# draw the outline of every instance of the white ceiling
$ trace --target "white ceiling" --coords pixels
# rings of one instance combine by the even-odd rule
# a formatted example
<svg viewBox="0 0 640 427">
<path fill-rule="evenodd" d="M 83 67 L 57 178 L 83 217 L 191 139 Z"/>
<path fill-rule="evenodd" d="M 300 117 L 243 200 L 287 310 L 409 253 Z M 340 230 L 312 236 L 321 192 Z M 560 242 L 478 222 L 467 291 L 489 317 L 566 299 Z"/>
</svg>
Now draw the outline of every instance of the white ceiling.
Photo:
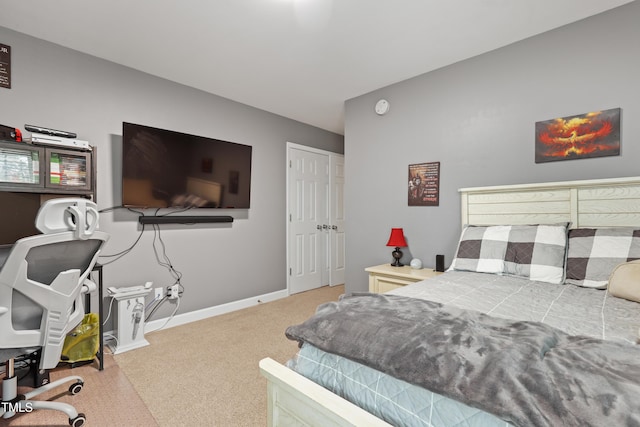
<svg viewBox="0 0 640 427">
<path fill-rule="evenodd" d="M 24 33 L 283 116 L 341 134 L 344 130 L 344 101 L 374 90 L 494 49 L 627 3 L 632 0 L 0 0 L 0 25 Z"/>
</svg>

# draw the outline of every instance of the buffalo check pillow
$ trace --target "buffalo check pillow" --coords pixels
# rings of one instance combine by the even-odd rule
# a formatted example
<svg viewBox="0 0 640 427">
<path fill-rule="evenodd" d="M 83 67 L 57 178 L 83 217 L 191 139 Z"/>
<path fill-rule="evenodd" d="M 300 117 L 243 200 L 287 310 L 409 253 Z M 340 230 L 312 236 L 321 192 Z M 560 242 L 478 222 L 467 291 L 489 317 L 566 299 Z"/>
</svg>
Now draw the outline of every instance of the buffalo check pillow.
<svg viewBox="0 0 640 427">
<path fill-rule="evenodd" d="M 532 280 L 558 284 L 564 283 L 565 264 L 567 244 L 567 231 L 568 223 L 561 224 L 524 226 L 512 226 L 505 256 L 505 270 L 504 274 L 522 277 Z"/>
<path fill-rule="evenodd" d="M 450 269 L 455 270 L 499 274 L 522 277 L 533 280 L 559 284 L 564 282 L 564 267 L 567 244 L 567 231 L 568 223 L 543 225 L 474 226 L 468 226 L 463 230 L 456 255 Z"/>
<path fill-rule="evenodd" d="M 510 226 L 466 226 L 463 230 L 460 238 L 456 255 L 450 267 L 450 270 L 468 271 L 485 273 L 500 274 L 504 272 L 504 257 L 506 250 Z"/>
<path fill-rule="evenodd" d="M 587 287 L 602 289 L 607 287 L 609 277 L 617 265 L 640 258 L 640 230 L 629 228 L 580 228 L 570 230 L 566 274 L 566 283 Z"/>
</svg>

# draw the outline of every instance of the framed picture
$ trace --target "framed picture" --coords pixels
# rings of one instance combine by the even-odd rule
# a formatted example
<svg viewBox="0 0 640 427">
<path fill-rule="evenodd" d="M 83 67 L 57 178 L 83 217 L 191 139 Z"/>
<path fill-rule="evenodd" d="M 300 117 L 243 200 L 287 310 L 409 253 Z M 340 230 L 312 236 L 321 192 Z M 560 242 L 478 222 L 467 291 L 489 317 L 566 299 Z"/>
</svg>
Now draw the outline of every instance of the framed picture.
<svg viewBox="0 0 640 427">
<path fill-rule="evenodd" d="M 409 165 L 408 200 L 408 206 L 439 206 L 439 190 L 440 162 L 433 162 L 429 163 L 425 163 Z"/>
<path fill-rule="evenodd" d="M 211 158 L 203 158 L 201 162 L 201 171 L 204 173 L 212 173 L 213 169 L 213 159 Z"/>
<path fill-rule="evenodd" d="M 0 44 L 0 87 L 10 89 L 11 87 L 11 47 L 7 45 Z"/>
<path fill-rule="evenodd" d="M 617 108 L 573 116 L 558 118 L 535 123 L 535 162 L 539 163 L 563 160 L 620 155 L 620 119 L 621 109 Z"/>
</svg>

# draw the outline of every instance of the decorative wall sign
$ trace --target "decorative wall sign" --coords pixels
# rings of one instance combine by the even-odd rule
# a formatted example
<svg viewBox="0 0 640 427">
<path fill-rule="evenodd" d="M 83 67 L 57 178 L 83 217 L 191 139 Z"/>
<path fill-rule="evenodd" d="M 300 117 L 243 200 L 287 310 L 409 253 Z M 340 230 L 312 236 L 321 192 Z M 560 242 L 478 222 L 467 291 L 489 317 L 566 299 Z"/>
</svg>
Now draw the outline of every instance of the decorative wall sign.
<svg viewBox="0 0 640 427">
<path fill-rule="evenodd" d="M 0 87 L 5 88 L 11 88 L 11 47 L 7 45 L 0 44 Z"/>
<path fill-rule="evenodd" d="M 620 155 L 620 108 L 607 110 L 537 122 L 535 126 L 535 162 L 539 163 L 570 159 L 589 158 Z"/>
<path fill-rule="evenodd" d="M 439 206 L 439 186 L 440 162 L 425 163 L 409 165 L 408 206 Z"/>
</svg>

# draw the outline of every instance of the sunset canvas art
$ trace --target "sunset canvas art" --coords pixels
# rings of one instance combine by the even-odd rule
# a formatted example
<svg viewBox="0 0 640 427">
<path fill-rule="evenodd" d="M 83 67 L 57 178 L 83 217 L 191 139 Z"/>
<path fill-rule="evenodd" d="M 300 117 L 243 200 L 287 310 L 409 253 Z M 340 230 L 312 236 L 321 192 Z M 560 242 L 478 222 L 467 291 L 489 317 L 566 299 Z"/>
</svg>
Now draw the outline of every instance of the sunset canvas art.
<svg viewBox="0 0 640 427">
<path fill-rule="evenodd" d="M 563 160 L 620 155 L 620 108 L 616 108 L 573 116 L 553 119 L 535 123 L 535 162 L 539 163 Z"/>
</svg>

